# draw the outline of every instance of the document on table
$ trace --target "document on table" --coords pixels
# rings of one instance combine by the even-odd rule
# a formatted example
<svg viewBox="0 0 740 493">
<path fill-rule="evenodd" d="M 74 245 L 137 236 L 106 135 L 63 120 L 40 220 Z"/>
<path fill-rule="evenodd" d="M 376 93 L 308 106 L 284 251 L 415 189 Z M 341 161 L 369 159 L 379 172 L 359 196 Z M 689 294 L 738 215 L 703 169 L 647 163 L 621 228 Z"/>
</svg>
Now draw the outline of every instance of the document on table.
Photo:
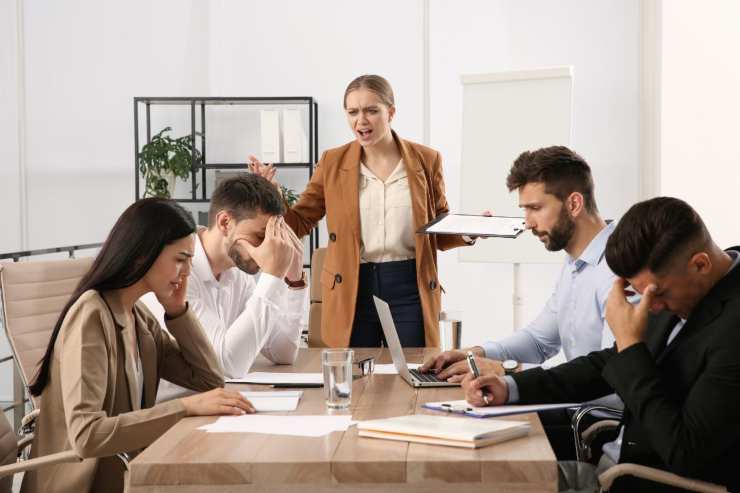
<svg viewBox="0 0 740 493">
<path fill-rule="evenodd" d="M 515 238 L 525 230 L 524 220 L 520 217 L 488 216 L 447 213 L 439 216 L 429 223 L 419 229 L 416 233 L 429 234 L 447 234 L 464 235 L 480 237 L 494 237 Z"/>
<path fill-rule="evenodd" d="M 240 378 L 226 379 L 226 383 L 264 384 L 290 386 L 288 385 L 301 386 L 323 386 L 323 377 L 322 373 L 294 373 L 272 372 L 252 372 Z"/>
<path fill-rule="evenodd" d="M 218 418 L 215 422 L 198 428 L 207 432 L 216 433 L 255 433 L 312 437 L 320 437 L 336 431 L 346 431 L 348 427 L 356 423 L 350 415 L 315 415 L 311 416 L 289 415 L 284 416 L 249 414 L 239 416 L 226 416 Z"/>
<path fill-rule="evenodd" d="M 423 407 L 430 409 L 452 413 L 457 413 L 480 418 L 521 414 L 556 409 L 560 409 L 580 406 L 580 403 L 537 404 L 527 405 L 508 405 L 484 407 L 473 407 L 464 400 L 456 400 L 458 401 L 438 402 L 433 402 L 425 403 Z"/>
<path fill-rule="evenodd" d="M 393 364 L 376 364 L 374 367 L 373 373 L 383 375 L 397 375 L 398 372 Z M 417 369 L 422 365 L 419 363 L 408 363 L 407 365 L 409 369 Z"/>
<path fill-rule="evenodd" d="M 300 399 L 303 393 L 302 391 L 292 391 L 260 392 L 244 391 L 240 393 L 251 402 L 257 412 L 292 411 L 296 410 Z"/>
</svg>

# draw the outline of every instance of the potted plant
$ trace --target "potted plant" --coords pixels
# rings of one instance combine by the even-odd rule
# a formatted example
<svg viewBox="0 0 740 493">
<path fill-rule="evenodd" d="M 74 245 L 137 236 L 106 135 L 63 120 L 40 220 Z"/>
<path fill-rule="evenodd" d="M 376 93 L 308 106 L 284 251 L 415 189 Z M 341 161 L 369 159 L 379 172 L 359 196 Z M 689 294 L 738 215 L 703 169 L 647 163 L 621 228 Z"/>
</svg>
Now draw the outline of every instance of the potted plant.
<svg viewBox="0 0 740 493">
<path fill-rule="evenodd" d="M 191 175 L 193 167 L 202 164 L 202 155 L 199 150 L 191 145 L 192 135 L 187 135 L 177 138 L 173 138 L 166 134 L 172 130 L 169 125 L 152 137 L 149 143 L 143 146 L 139 155 L 139 171 L 145 182 L 145 188 L 144 197 L 159 197 L 170 198 L 174 188 L 176 177 L 185 180 Z"/>
</svg>

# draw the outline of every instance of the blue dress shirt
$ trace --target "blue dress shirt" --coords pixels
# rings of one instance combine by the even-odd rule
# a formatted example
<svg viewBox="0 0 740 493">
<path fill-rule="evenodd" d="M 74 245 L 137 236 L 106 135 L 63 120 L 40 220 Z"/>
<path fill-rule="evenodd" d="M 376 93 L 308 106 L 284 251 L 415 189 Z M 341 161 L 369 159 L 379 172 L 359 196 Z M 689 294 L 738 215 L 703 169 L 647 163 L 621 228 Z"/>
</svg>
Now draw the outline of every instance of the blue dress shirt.
<svg viewBox="0 0 740 493">
<path fill-rule="evenodd" d="M 499 360 L 513 359 L 523 363 L 540 364 L 556 354 L 562 348 L 568 361 L 576 357 L 613 345 L 614 338 L 605 321 L 605 310 L 606 300 L 615 278 L 607 264 L 605 257 L 606 242 L 616 226 L 616 222 L 611 222 L 595 236 L 579 257 L 575 259 L 568 256 L 564 264 L 554 291 L 543 310 L 533 322 L 500 341 L 484 343 L 483 347 L 487 358 Z"/>
</svg>

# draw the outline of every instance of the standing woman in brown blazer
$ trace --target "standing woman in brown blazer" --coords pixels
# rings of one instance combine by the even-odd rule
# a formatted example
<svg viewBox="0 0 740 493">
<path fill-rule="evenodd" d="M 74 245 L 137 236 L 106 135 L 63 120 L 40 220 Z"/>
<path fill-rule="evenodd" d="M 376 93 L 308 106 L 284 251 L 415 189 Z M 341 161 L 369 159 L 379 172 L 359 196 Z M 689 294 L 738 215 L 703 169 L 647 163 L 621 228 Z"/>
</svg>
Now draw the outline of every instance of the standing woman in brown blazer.
<svg viewBox="0 0 740 493">
<path fill-rule="evenodd" d="M 376 295 L 389 303 L 401 343 L 406 347 L 438 346 L 441 297 L 435 252 L 473 243 L 459 236 L 415 234 L 417 229 L 449 209 L 444 191 L 441 155 L 431 148 L 402 139 L 390 127 L 396 111 L 392 88 L 384 78 L 377 75 L 362 75 L 347 85 L 344 97 L 344 110 L 356 140 L 323 153 L 311 181 L 295 206 L 286 211 L 285 220 L 299 236 L 307 235 L 325 215 L 329 234 L 328 250 L 322 272 L 318 273 L 322 286 L 322 339 L 328 346 L 379 347 L 384 338 L 372 296 Z M 275 169 L 250 158 L 252 170 L 270 179 L 274 177 Z"/>
<path fill-rule="evenodd" d="M 238 393 L 223 390 L 223 374 L 213 349 L 184 299 L 193 255 L 195 225 L 189 213 L 173 201 L 162 199 L 143 199 L 130 206 L 117 221 L 88 273 L 84 276 L 56 323 L 48 346 L 30 392 L 42 398 L 31 451 L 32 457 L 73 449 L 84 459 L 81 463 L 62 464 L 26 472 L 22 492 L 110 492 L 123 490 L 124 472 L 122 464 L 114 455 L 121 452 L 134 453 L 149 445 L 183 417 L 193 415 L 240 414 L 253 411 L 252 405 Z M 194 390 L 207 392 L 155 405 L 158 382 L 161 377 Z M 166 310 L 167 326 L 174 339 L 162 329 L 149 311 L 137 299 L 152 290 Z"/>
</svg>

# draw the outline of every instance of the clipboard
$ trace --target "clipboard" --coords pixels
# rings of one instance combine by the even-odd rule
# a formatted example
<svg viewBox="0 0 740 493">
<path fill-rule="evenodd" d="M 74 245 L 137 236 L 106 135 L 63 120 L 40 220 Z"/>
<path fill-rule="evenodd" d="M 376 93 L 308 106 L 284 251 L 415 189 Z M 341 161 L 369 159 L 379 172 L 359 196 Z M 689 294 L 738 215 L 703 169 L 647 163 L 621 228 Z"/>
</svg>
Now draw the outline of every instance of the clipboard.
<svg viewBox="0 0 740 493">
<path fill-rule="evenodd" d="M 464 400 L 441 402 L 431 402 L 423 404 L 425 408 L 448 413 L 454 413 L 479 418 L 484 418 L 506 416 L 536 412 L 555 409 L 561 409 L 581 406 L 581 403 L 536 404 L 530 405 L 508 405 L 485 407 L 473 407 Z"/>
<path fill-rule="evenodd" d="M 495 237 L 515 239 L 525 231 L 524 218 L 505 216 L 488 216 L 468 214 L 443 213 L 417 230 L 416 234 L 441 234 L 464 235 L 475 237 Z"/>
</svg>

